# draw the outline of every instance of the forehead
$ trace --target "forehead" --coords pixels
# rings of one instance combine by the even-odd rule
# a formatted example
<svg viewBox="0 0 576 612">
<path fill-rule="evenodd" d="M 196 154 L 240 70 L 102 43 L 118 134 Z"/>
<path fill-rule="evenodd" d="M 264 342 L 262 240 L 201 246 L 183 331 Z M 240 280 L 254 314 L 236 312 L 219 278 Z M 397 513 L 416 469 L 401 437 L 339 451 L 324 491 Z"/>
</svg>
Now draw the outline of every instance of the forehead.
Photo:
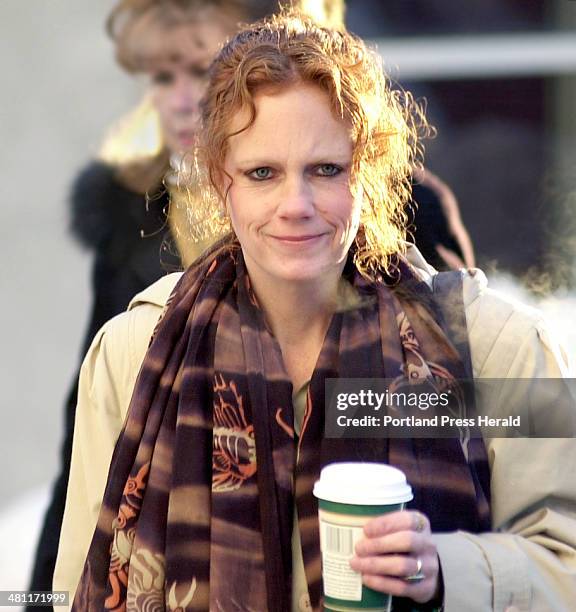
<svg viewBox="0 0 576 612">
<path fill-rule="evenodd" d="M 229 138 L 228 155 L 233 157 L 260 156 L 288 157 L 297 155 L 340 156 L 350 156 L 352 151 L 351 129 L 345 120 L 335 114 L 328 94 L 316 85 L 310 84 L 298 84 L 279 91 L 270 91 L 258 93 L 254 98 L 256 114 L 253 126 Z M 234 116 L 230 126 L 231 133 L 241 130 L 250 120 L 250 111 L 246 108 Z"/>
</svg>

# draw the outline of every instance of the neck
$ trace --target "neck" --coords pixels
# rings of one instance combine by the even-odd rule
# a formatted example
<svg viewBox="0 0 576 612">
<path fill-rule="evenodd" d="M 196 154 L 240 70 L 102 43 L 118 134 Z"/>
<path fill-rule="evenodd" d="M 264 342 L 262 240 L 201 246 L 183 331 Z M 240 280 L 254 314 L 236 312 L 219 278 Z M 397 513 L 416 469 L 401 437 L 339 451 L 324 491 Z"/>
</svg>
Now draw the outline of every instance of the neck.
<svg viewBox="0 0 576 612">
<path fill-rule="evenodd" d="M 337 309 L 345 283 L 341 279 L 341 270 L 335 269 L 333 274 L 326 274 L 320 279 L 294 282 L 268 278 L 260 274 L 261 270 L 256 269 L 253 274 L 248 263 L 251 282 L 259 303 L 264 312 L 267 322 L 278 343 L 282 353 L 283 362 L 294 389 L 300 389 L 304 383 L 311 378 L 333 314 Z"/>
<path fill-rule="evenodd" d="M 267 320 L 275 336 L 281 345 L 295 343 L 305 335 L 309 338 L 316 338 L 321 341 L 325 334 L 333 313 L 336 309 L 339 283 L 339 275 L 325 279 L 321 282 L 315 281 L 281 282 L 270 284 L 253 282 L 253 287 Z"/>
</svg>

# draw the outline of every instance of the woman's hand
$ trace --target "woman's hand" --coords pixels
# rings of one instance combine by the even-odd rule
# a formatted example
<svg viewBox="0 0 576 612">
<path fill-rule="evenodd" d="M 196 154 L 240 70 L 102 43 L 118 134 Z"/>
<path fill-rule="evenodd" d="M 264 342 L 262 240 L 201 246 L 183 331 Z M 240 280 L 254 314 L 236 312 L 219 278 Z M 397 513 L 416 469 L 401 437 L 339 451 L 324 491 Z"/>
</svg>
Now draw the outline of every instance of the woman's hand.
<svg viewBox="0 0 576 612">
<path fill-rule="evenodd" d="M 431 536 L 429 519 L 423 514 L 416 511 L 399 511 L 379 516 L 367 522 L 364 528 L 365 538 L 358 542 L 355 549 L 356 555 L 349 561 L 352 569 L 361 573 L 363 582 L 367 587 L 396 596 L 409 598 L 419 603 L 425 603 L 439 596 L 442 588 L 437 550 Z"/>
</svg>

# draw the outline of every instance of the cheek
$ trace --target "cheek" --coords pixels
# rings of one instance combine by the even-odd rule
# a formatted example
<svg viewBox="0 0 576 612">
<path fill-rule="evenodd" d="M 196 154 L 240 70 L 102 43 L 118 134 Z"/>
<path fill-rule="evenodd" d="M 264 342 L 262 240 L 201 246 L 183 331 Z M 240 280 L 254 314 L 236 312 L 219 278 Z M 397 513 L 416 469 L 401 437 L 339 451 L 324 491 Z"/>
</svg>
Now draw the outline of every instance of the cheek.
<svg viewBox="0 0 576 612">
<path fill-rule="evenodd" d="M 359 227 L 361 222 L 362 214 L 363 202 L 359 199 L 354 199 L 352 205 L 352 215 L 351 213 L 352 224 L 356 232 Z"/>
<path fill-rule="evenodd" d="M 205 79 L 194 79 L 190 84 L 188 89 L 190 97 L 194 100 L 195 104 L 199 104 L 200 101 L 204 95 L 208 87 L 208 81 Z"/>
<path fill-rule="evenodd" d="M 268 222 L 273 214 L 274 207 L 269 205 L 269 197 L 244 186 L 238 186 L 232 185 L 228 191 L 226 201 L 226 208 L 231 219 L 233 226 L 236 231 L 252 231 L 257 230 Z"/>
<path fill-rule="evenodd" d="M 348 188 L 343 186 L 341 190 L 336 193 L 329 194 L 325 199 L 324 209 L 326 218 L 337 226 L 343 232 L 348 232 L 358 227 L 361 213 L 361 202 L 353 197 Z"/>
<path fill-rule="evenodd" d="M 152 105 L 155 109 L 158 114 L 160 122 L 163 126 L 167 125 L 170 119 L 169 106 L 169 93 L 163 89 L 156 89 L 158 90 L 153 90 L 150 97 Z"/>
<path fill-rule="evenodd" d="M 351 213 L 349 219 L 349 225 L 347 229 L 347 238 L 348 246 L 349 248 L 356 237 L 359 230 L 361 224 L 362 214 L 362 201 L 358 199 L 353 199 L 351 206 Z"/>
<path fill-rule="evenodd" d="M 230 187 L 227 194 L 226 201 L 226 209 L 231 220 L 232 227 L 237 235 L 241 235 L 249 220 L 246 219 L 244 202 L 242 197 L 238 194 L 238 190 Z"/>
</svg>

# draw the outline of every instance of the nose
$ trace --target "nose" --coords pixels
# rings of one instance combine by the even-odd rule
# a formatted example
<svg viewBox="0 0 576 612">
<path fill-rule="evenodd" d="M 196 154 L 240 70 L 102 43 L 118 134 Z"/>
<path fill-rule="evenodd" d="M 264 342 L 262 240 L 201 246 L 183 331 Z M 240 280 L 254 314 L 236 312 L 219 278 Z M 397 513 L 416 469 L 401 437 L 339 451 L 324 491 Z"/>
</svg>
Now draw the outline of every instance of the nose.
<svg viewBox="0 0 576 612">
<path fill-rule="evenodd" d="M 305 176 L 296 176 L 288 177 L 284 182 L 283 188 L 281 191 L 277 208 L 277 214 L 282 217 L 288 219 L 302 219 L 311 217 L 315 214 L 314 196 L 313 191 Z"/>
<path fill-rule="evenodd" d="M 191 82 L 191 80 L 181 77 L 176 80 L 172 89 L 170 99 L 170 105 L 173 112 L 177 114 L 184 115 L 194 114 L 198 112 L 199 101 L 201 97 L 202 93 L 198 84 Z"/>
</svg>

